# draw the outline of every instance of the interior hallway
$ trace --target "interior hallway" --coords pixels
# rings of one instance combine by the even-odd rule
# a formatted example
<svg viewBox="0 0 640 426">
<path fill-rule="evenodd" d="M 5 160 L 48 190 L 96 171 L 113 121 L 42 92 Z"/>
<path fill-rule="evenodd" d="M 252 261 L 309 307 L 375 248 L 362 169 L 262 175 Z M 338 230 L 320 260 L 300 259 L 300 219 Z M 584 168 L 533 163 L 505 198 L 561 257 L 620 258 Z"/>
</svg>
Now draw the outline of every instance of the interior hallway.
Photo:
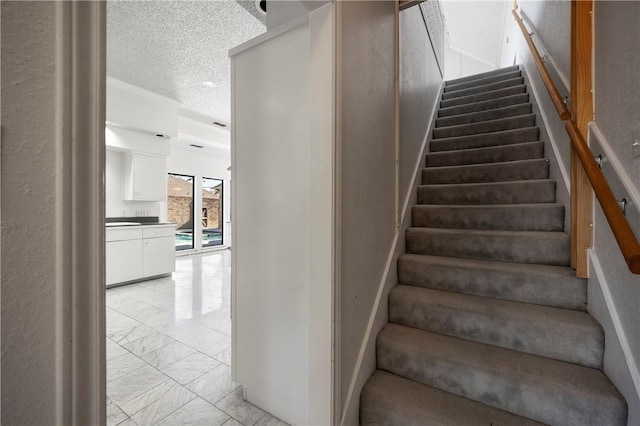
<svg viewBox="0 0 640 426">
<path fill-rule="evenodd" d="M 176 258 L 176 271 L 173 276 L 114 288 L 107 290 L 107 426 L 158 425 L 262 425 L 285 425 L 281 421 L 242 399 L 242 387 L 231 379 L 230 250 Z"/>
</svg>

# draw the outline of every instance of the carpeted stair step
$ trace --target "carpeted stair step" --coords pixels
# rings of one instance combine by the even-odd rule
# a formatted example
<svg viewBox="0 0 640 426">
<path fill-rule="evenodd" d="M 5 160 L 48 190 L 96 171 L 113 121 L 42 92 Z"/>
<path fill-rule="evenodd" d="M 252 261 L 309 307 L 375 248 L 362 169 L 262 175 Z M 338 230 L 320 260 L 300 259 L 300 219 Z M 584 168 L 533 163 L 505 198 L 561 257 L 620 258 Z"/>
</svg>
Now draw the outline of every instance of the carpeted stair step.
<svg viewBox="0 0 640 426">
<path fill-rule="evenodd" d="M 455 84 L 446 85 L 444 88 L 444 93 L 450 92 L 473 87 L 478 86 L 482 86 L 500 81 L 512 79 L 521 76 L 522 74 L 520 70 L 517 70 L 508 72 L 489 77 L 482 78 L 466 82 Z"/>
<path fill-rule="evenodd" d="M 493 345 L 505 348 L 595 368 L 601 368 L 604 350 L 604 335 L 601 326 L 587 313 L 579 311 L 496 299 L 404 285 L 397 285 L 389 294 L 389 322 Z"/>
<path fill-rule="evenodd" d="M 446 117 L 477 112 L 521 104 L 529 102 L 529 94 L 525 93 L 521 93 L 495 99 L 463 105 L 448 107 L 450 108 L 442 108 L 438 110 L 437 117 L 441 118 Z"/>
<path fill-rule="evenodd" d="M 577 278 L 573 269 L 567 267 L 503 262 L 411 254 L 406 254 L 399 257 L 398 270 L 398 281 L 404 284 L 452 292 L 492 297 L 499 299 L 586 311 L 587 307 L 587 285 L 585 279 Z"/>
<path fill-rule="evenodd" d="M 412 205 L 412 225 L 416 227 L 458 229 L 500 230 L 519 231 L 564 231 L 564 206 L 560 204 L 509 204 L 507 205 L 489 205 L 485 206 L 463 205 Z"/>
<path fill-rule="evenodd" d="M 438 389 L 418 383 L 378 369 L 369 379 L 363 388 L 360 399 L 360 425 L 386 425 L 405 426 L 428 425 L 446 425 L 485 426 L 491 425 L 510 426 L 543 426 L 543 424 Z"/>
<path fill-rule="evenodd" d="M 452 205 L 484 205 L 509 204 L 554 203 L 556 194 L 556 182 L 548 179 L 542 180 L 533 180 L 509 182 L 453 184 L 419 185 L 417 191 L 417 204 Z"/>
<path fill-rule="evenodd" d="M 564 266 L 568 266 L 570 262 L 570 236 L 563 232 L 471 230 L 427 228 L 412 227 L 406 230 L 406 249 L 407 253 L 501 261 Z"/>
<path fill-rule="evenodd" d="M 379 334 L 377 341 L 377 368 L 388 372 L 528 418 L 551 425 L 576 426 L 598 425 L 623 426 L 627 424 L 627 406 L 623 398 L 600 370 L 467 340 L 394 324 L 387 324 Z"/>
<path fill-rule="evenodd" d="M 535 126 L 535 114 L 524 115 L 480 122 L 476 123 L 436 128 L 433 131 L 433 139 L 457 137 L 480 134 L 484 134 L 509 130 L 531 127 Z"/>
<path fill-rule="evenodd" d="M 436 118 L 436 128 L 451 126 L 456 125 L 470 124 L 485 121 L 511 117 L 529 114 L 532 112 L 532 106 L 529 102 L 517 105 L 509 106 L 483 111 L 440 118 Z"/>
<path fill-rule="evenodd" d="M 532 159 L 528 160 L 523 160 L 506 162 L 451 166 L 424 168 L 422 170 L 422 184 L 449 184 L 464 183 L 497 182 L 518 181 L 536 179 L 545 179 L 549 177 L 549 162 L 545 159 Z"/>
<path fill-rule="evenodd" d="M 509 130 L 491 133 L 454 137 L 445 138 L 430 140 L 429 147 L 430 152 L 436 152 L 467 149 L 473 149 L 530 142 L 534 142 L 539 140 L 539 127 L 529 127 L 527 128 Z"/>
<path fill-rule="evenodd" d="M 471 103 L 501 98 L 512 95 L 526 93 L 526 85 L 522 84 L 523 85 L 514 86 L 492 91 L 488 92 L 459 97 L 451 99 L 441 100 L 440 103 L 440 108 L 446 108 L 454 106 L 470 104 Z"/>
<path fill-rule="evenodd" d="M 544 142 L 539 141 L 519 144 L 482 148 L 451 151 L 444 151 L 426 154 L 426 167 L 435 167 L 476 164 L 504 162 L 540 158 L 544 158 Z"/>
<path fill-rule="evenodd" d="M 482 85 L 477 85 L 473 87 L 463 88 L 456 90 L 451 90 L 443 92 L 442 99 L 444 100 L 488 92 L 505 88 L 524 84 L 524 77 L 515 77 L 515 78 L 503 80 Z"/>
<path fill-rule="evenodd" d="M 519 67 L 517 64 L 513 66 L 507 67 L 499 69 L 477 74 L 471 76 L 463 77 L 455 79 L 445 81 L 445 87 L 455 85 L 457 84 L 470 82 L 484 79 L 486 78 L 500 75 L 515 71 L 519 71 Z"/>
</svg>

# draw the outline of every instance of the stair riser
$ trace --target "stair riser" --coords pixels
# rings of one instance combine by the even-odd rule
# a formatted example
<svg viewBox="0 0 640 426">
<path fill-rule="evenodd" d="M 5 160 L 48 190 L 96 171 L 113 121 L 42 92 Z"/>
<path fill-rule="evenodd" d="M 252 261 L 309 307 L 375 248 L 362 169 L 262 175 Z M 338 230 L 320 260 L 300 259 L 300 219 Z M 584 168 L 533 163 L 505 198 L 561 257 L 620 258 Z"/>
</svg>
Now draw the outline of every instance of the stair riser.
<svg viewBox="0 0 640 426">
<path fill-rule="evenodd" d="M 430 290 L 417 291 L 406 286 L 398 286 L 389 295 L 389 321 L 394 323 L 501 347 L 526 353 L 537 355 L 594 368 L 601 368 L 604 348 L 604 335 L 602 330 L 592 318 L 584 312 L 555 310 L 553 308 L 537 307 L 537 309 L 549 312 L 549 319 L 539 316 L 526 315 L 527 305 L 523 305 L 524 315 L 517 311 L 518 303 L 499 301 L 492 302 L 489 298 L 481 301 L 494 304 L 485 306 L 465 303 L 464 296 L 452 296 L 446 293 Z M 554 321 L 554 313 L 549 311 L 561 312 L 565 316 L 571 317 L 572 321 Z M 501 310 L 501 305 L 515 305 Z M 436 295 L 441 293 L 446 297 L 440 298 Z M 478 299 L 472 295 L 465 298 Z M 428 294 L 421 295 L 420 291 Z M 437 294 L 432 297 L 429 293 Z"/>
<path fill-rule="evenodd" d="M 433 184 L 479 183 L 484 182 L 496 182 L 519 181 L 535 179 L 547 179 L 549 175 L 549 165 L 544 159 L 527 161 L 509 162 L 485 165 L 454 166 L 450 167 L 430 168 L 422 169 L 422 183 L 426 185 Z"/>
<path fill-rule="evenodd" d="M 546 423 L 567 426 L 602 425 L 626 425 L 626 407 L 622 400 L 591 395 L 586 399 L 584 393 L 566 386 L 560 389 L 550 388 L 547 384 L 535 379 L 522 380 L 509 374 L 509 370 L 487 369 L 433 352 L 426 351 L 422 348 L 417 348 L 405 341 L 397 341 L 387 334 L 381 333 L 377 341 L 377 364 L 378 368 L 423 384 L 526 417 Z"/>
<path fill-rule="evenodd" d="M 494 147 L 478 149 L 462 150 L 450 152 L 430 153 L 426 155 L 426 167 L 439 167 L 488 163 L 493 163 L 533 159 L 539 159 L 544 157 L 544 142 L 534 142 L 532 143 L 517 144 L 509 146 Z"/>
<path fill-rule="evenodd" d="M 493 133 L 438 139 L 431 140 L 429 146 L 430 152 L 438 152 L 455 150 L 470 149 L 510 145 L 515 144 L 538 141 L 539 135 L 539 127 L 529 127 L 531 128 L 520 129 Z"/>
<path fill-rule="evenodd" d="M 485 205 L 508 204 L 547 203 L 555 203 L 555 181 L 545 180 L 513 183 L 495 184 L 449 185 L 435 185 L 419 186 L 417 190 L 417 204 L 454 205 Z"/>
<path fill-rule="evenodd" d="M 516 78 L 522 76 L 521 71 L 517 71 L 509 72 L 495 76 L 469 82 L 465 83 L 461 83 L 452 85 L 448 85 L 444 87 L 444 93 L 470 88 L 478 86 L 482 86 L 493 83 L 511 79 Z"/>
<path fill-rule="evenodd" d="M 523 207 L 515 205 L 511 206 L 487 207 L 445 207 L 422 205 L 417 205 L 412 207 L 412 226 L 418 227 L 456 229 L 496 230 L 515 231 L 553 231 L 562 232 L 564 228 L 564 209 L 563 205 L 541 206 L 527 205 Z"/>
<path fill-rule="evenodd" d="M 535 115 L 531 114 L 522 116 L 512 117 L 497 120 L 493 120 L 477 123 L 439 128 L 433 130 L 433 139 L 456 137 L 504 131 L 518 129 L 535 126 Z"/>
<path fill-rule="evenodd" d="M 486 101 L 440 109 L 438 111 L 437 117 L 440 118 L 477 112 L 512 106 L 520 104 L 524 104 L 529 102 L 529 96 L 526 92 L 520 94 L 512 95 Z"/>
<path fill-rule="evenodd" d="M 532 426 L 545 426 L 537 422 L 473 401 L 430 387 L 378 370 L 374 374 L 365 385 L 361 394 L 360 405 L 360 425 L 384 425 L 405 426 L 428 425 L 454 425 L 477 426 L 495 425 Z"/>
<path fill-rule="evenodd" d="M 502 75 L 515 71 L 519 71 L 519 66 L 515 65 L 516 66 L 507 67 L 500 69 L 474 75 L 445 81 L 445 87 L 456 85 L 461 83 L 465 83 L 479 80 L 490 77 Z"/>
<path fill-rule="evenodd" d="M 398 279 L 400 283 L 414 286 L 474 295 L 499 298 L 500 299 L 586 311 L 587 303 L 587 289 L 585 280 L 576 278 L 575 275 L 552 275 L 539 270 L 533 271 L 511 270 L 504 268 L 488 269 L 488 265 L 483 264 L 476 266 L 470 260 L 468 265 L 464 259 L 460 261 L 456 259 L 451 263 L 443 263 L 442 258 L 435 258 L 424 256 L 409 256 L 400 257 L 398 265 Z"/>
<path fill-rule="evenodd" d="M 521 233 L 482 233 L 483 231 L 454 232 L 422 228 L 409 228 L 406 234 L 406 244 L 408 253 L 467 258 L 550 265 L 569 266 L 570 260 L 570 239 L 568 234 L 560 233 L 544 233 L 544 235 L 511 235 Z"/>
<path fill-rule="evenodd" d="M 529 114 L 532 112 L 532 104 L 522 104 L 520 105 L 510 106 L 491 110 L 455 116 L 436 119 L 436 128 L 448 127 L 448 126 L 469 124 L 512 117 Z"/>
<path fill-rule="evenodd" d="M 520 85 L 484 93 L 461 97 L 452 99 L 442 100 L 440 103 L 440 108 L 446 108 L 454 106 L 470 104 L 476 102 L 490 100 L 518 94 L 526 93 L 526 85 Z"/>
<path fill-rule="evenodd" d="M 524 77 L 516 77 L 516 78 L 504 80 L 484 85 L 479 85 L 475 87 L 466 88 L 453 91 L 445 91 L 442 96 L 442 100 L 452 99 L 476 94 L 483 93 L 506 88 L 520 85 L 524 84 Z"/>
</svg>

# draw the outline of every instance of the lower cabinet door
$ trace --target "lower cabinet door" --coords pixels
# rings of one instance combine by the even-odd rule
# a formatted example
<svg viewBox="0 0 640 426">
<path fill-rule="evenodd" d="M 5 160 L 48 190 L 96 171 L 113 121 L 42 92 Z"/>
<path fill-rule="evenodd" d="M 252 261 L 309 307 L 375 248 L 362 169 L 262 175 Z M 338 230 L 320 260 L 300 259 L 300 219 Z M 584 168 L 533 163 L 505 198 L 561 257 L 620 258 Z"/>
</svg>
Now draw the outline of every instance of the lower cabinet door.
<svg viewBox="0 0 640 426">
<path fill-rule="evenodd" d="M 134 239 L 136 240 L 114 241 L 106 243 L 106 284 L 108 285 L 142 278 L 143 274 L 143 254 L 142 239 Z"/>
<path fill-rule="evenodd" d="M 168 237 L 148 238 L 143 239 L 143 256 L 144 260 L 143 267 L 143 271 L 144 277 L 149 277 L 157 275 L 167 274 L 175 271 L 175 236 Z"/>
</svg>

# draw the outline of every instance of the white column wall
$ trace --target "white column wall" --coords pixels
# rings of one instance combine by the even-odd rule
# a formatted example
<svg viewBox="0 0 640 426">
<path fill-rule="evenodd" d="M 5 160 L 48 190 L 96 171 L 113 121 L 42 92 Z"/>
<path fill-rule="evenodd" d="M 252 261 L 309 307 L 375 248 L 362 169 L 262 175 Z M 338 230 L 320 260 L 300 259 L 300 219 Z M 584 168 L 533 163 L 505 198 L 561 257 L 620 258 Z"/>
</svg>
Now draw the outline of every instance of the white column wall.
<svg viewBox="0 0 640 426">
<path fill-rule="evenodd" d="M 233 363 L 236 380 L 245 386 L 247 400 L 292 424 L 330 424 L 331 382 L 332 236 L 333 62 L 332 4 L 258 37 L 232 51 L 232 87 L 233 273 Z"/>
</svg>

